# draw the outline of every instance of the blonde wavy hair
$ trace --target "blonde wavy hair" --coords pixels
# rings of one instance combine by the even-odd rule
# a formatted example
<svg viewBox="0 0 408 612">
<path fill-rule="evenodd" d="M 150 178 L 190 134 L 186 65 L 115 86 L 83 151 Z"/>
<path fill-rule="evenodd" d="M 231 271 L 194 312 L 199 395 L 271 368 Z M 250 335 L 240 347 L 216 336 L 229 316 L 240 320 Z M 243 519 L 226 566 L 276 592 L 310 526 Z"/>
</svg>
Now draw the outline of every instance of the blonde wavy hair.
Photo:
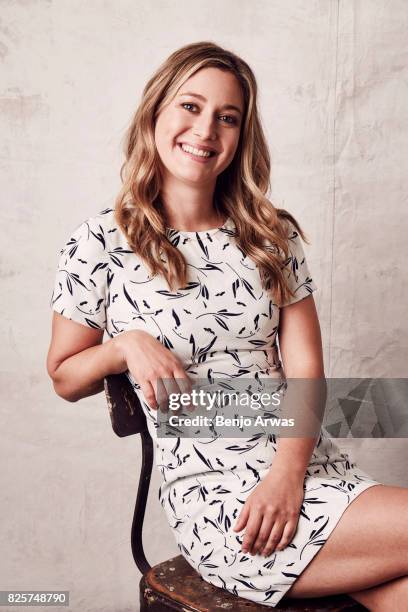
<svg viewBox="0 0 408 612">
<path fill-rule="evenodd" d="M 152 276 L 160 274 L 164 277 L 170 290 L 186 288 L 187 281 L 187 264 L 183 255 L 167 237 L 165 217 L 160 199 L 161 183 L 160 159 L 156 148 L 154 135 L 156 119 L 164 105 L 171 101 L 185 81 L 202 68 L 215 67 L 233 74 L 241 86 L 244 99 L 244 111 L 237 151 L 231 163 L 217 178 L 214 197 L 214 206 L 219 213 L 232 219 L 236 227 L 235 233 L 237 242 L 244 253 L 254 261 L 259 270 L 262 285 L 265 291 L 273 291 L 273 300 L 278 306 L 294 295 L 289 289 L 282 269 L 288 262 L 288 220 L 292 223 L 304 241 L 309 243 L 296 220 L 286 209 L 276 208 L 266 196 L 270 186 L 270 158 L 257 107 L 257 85 L 255 77 L 249 65 L 235 54 L 211 42 L 205 41 L 186 45 L 171 54 L 156 71 L 144 87 L 141 100 L 126 134 L 124 147 L 125 159 L 120 172 L 122 187 L 115 203 L 115 219 L 125 236 L 130 247 L 146 264 Z M 166 260 L 161 259 L 161 254 L 165 254 Z"/>
</svg>

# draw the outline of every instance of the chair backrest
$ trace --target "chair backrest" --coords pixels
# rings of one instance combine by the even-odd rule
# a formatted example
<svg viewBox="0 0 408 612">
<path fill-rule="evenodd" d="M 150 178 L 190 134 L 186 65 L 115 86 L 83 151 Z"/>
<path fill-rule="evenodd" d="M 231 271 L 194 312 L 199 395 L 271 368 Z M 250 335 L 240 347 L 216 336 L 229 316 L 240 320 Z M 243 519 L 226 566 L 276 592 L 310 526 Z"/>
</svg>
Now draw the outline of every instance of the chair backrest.
<svg viewBox="0 0 408 612">
<path fill-rule="evenodd" d="M 139 571 L 143 574 L 151 568 L 146 559 L 143 548 L 142 537 L 143 524 L 152 470 L 153 458 L 153 442 L 147 427 L 147 422 L 139 399 L 129 380 L 125 374 L 107 376 L 104 380 L 104 387 L 113 430 L 119 437 L 123 437 L 140 433 L 142 442 L 142 462 L 131 532 L 131 544 L 133 557 Z"/>
</svg>

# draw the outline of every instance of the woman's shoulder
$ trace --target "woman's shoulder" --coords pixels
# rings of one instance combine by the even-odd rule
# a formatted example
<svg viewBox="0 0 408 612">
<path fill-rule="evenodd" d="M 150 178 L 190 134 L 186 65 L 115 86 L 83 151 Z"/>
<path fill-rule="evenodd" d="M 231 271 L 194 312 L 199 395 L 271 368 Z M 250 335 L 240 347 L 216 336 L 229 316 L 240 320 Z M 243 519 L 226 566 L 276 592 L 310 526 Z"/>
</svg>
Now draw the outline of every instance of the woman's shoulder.
<svg viewBox="0 0 408 612">
<path fill-rule="evenodd" d="M 102 210 L 95 213 L 84 220 L 79 227 L 85 228 L 89 228 L 89 231 L 95 233 L 104 238 L 106 242 L 109 242 L 112 235 L 113 235 L 118 231 L 118 227 L 116 223 L 113 208 L 105 208 Z"/>
<path fill-rule="evenodd" d="M 297 238 L 300 234 L 300 226 L 297 220 L 288 210 L 284 209 L 278 209 L 278 218 L 279 224 L 285 235 L 287 240 L 293 240 Z"/>
<path fill-rule="evenodd" d="M 85 251 L 89 253 L 100 254 L 106 253 L 116 246 L 121 235 L 119 228 L 115 220 L 114 212 L 114 208 L 104 208 L 104 209 L 89 216 L 79 223 L 74 228 L 70 233 L 63 250 L 68 251 L 71 257 L 78 251 Z"/>
</svg>

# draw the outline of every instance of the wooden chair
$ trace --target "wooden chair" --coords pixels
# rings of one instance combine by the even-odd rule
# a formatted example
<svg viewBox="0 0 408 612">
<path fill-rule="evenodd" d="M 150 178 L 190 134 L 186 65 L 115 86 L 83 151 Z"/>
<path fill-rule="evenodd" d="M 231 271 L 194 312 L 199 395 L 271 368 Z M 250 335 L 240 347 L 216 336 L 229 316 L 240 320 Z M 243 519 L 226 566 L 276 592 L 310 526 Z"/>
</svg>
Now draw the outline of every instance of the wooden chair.
<svg viewBox="0 0 408 612">
<path fill-rule="evenodd" d="M 216 587 L 206 582 L 187 562 L 181 554 L 151 567 L 144 554 L 142 539 L 142 532 L 153 462 L 153 442 L 147 428 L 147 422 L 138 398 L 125 374 L 107 376 L 104 381 L 104 386 L 113 429 L 116 434 L 121 437 L 140 433 L 142 444 L 142 464 L 131 531 L 131 547 L 135 563 L 142 575 L 140 582 L 140 611 L 161 612 L 165 610 L 200 611 L 233 610 L 239 612 L 268 609 L 266 605 L 260 605 L 243 598 L 237 597 L 225 590 Z M 300 600 L 284 598 L 275 608 L 289 611 L 299 610 L 311 612 L 342 611 L 355 612 L 367 609 L 345 595 Z"/>
</svg>

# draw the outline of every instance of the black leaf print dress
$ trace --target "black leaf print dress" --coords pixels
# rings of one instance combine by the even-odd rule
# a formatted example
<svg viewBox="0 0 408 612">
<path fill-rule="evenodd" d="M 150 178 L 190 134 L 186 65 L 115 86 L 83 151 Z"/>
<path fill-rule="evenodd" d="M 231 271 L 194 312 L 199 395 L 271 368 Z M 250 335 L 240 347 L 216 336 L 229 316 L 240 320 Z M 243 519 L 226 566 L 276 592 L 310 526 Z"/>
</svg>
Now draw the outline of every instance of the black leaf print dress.
<svg viewBox="0 0 408 612">
<path fill-rule="evenodd" d="M 61 250 L 51 303 L 52 308 L 64 316 L 89 327 L 105 330 L 110 337 L 132 329 L 144 329 L 178 356 L 191 380 L 242 377 L 259 381 L 276 380 L 277 385 L 285 378 L 276 343 L 280 310 L 263 290 L 256 264 L 242 252 L 235 240 L 234 224 L 231 218 L 220 228 L 191 233 L 167 228 L 167 236 L 184 255 L 188 263 L 189 282 L 172 293 L 161 277 L 151 278 L 143 262 L 134 254 L 114 219 L 113 209 L 108 208 L 82 222 Z M 381 483 L 371 478 L 334 444 L 323 428 L 310 460 L 304 481 L 304 498 L 295 535 L 287 547 L 266 557 L 241 553 L 244 531 L 234 533 L 233 528 L 247 497 L 267 474 L 276 454 L 276 438 L 272 435 L 244 438 L 190 438 L 157 436 L 157 412 L 149 407 L 136 381 L 127 373 L 140 399 L 156 449 L 156 464 L 162 476 L 159 497 L 181 553 L 187 561 L 207 581 L 236 595 L 274 608 L 327 540 L 346 508 L 363 490 Z M 290 256 L 285 265 L 289 282 L 296 295 L 288 304 L 305 298 L 317 289 L 309 273 L 300 237 L 292 224 L 290 240 Z"/>
</svg>

